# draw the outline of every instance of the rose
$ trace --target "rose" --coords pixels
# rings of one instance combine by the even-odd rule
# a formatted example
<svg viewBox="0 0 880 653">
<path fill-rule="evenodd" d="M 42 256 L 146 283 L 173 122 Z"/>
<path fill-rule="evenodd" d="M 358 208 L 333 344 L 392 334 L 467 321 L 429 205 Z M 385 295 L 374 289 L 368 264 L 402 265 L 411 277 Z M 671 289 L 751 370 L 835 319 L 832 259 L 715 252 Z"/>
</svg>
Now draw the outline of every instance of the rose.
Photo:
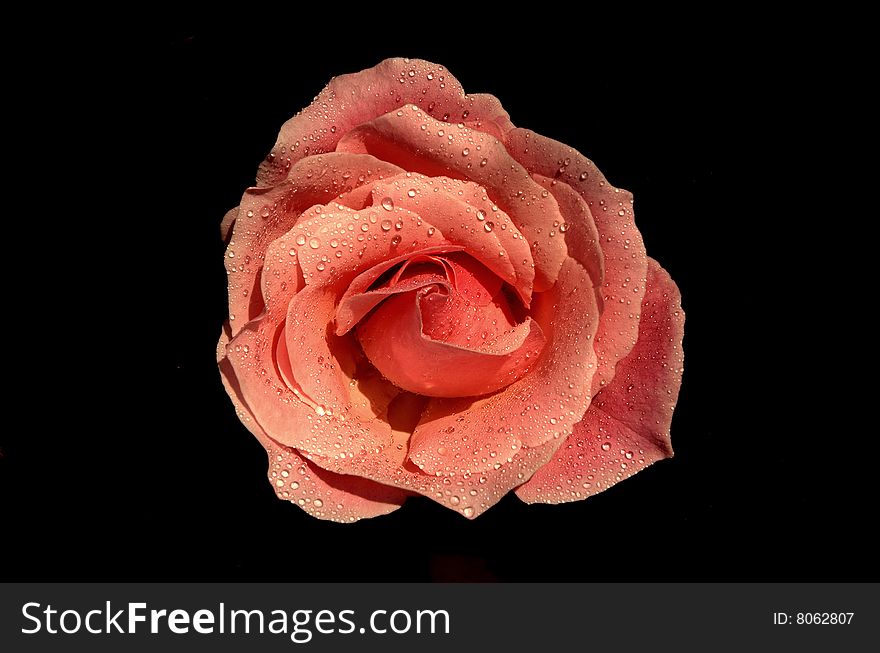
<svg viewBox="0 0 880 653">
<path fill-rule="evenodd" d="M 513 126 L 496 97 L 467 94 L 443 67 L 420 60 L 390 59 L 364 72 L 334 78 L 309 107 L 283 125 L 276 145 L 258 172 L 257 184 L 224 219 L 230 314 L 217 349 L 222 379 L 241 419 L 269 452 L 269 477 L 279 495 L 320 518 L 349 522 L 394 511 L 409 495 L 424 494 L 472 519 L 513 489 L 524 502 L 560 503 L 589 497 L 671 453 L 669 429 L 682 371 L 683 316 L 678 290 L 668 274 L 647 255 L 633 218 L 631 194 L 610 186 L 591 161 L 561 143 Z"/>
</svg>

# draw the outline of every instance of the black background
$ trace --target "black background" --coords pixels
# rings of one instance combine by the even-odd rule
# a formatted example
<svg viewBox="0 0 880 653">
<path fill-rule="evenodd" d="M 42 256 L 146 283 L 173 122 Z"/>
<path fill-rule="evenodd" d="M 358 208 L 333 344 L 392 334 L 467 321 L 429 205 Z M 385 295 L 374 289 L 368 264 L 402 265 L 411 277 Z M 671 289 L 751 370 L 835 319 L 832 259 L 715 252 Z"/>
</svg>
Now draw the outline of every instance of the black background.
<svg viewBox="0 0 880 653">
<path fill-rule="evenodd" d="M 867 531 L 876 491 L 865 493 L 856 444 L 824 415 L 828 359 L 821 339 L 822 307 L 795 292 L 810 282 L 813 254 L 803 247 L 787 197 L 789 92 L 808 62 L 753 56 L 759 36 L 742 41 L 680 31 L 639 48 L 617 29 L 600 45 L 593 30 L 561 23 L 529 27 L 527 39 L 496 32 L 457 34 L 455 23 L 417 34 L 379 26 L 339 32 L 281 24 L 255 31 L 166 30 L 127 46 L 124 61 L 117 61 L 117 44 L 97 39 L 66 102 L 82 111 L 73 138 L 95 146 L 65 160 L 70 174 L 82 173 L 89 182 L 65 197 L 64 220 L 79 224 L 56 279 L 59 298 L 43 353 L 50 358 L 34 387 L 44 400 L 26 414 L 27 425 L 3 436 L 0 478 L 3 506 L 2 578 L 9 580 L 443 580 L 612 581 L 877 580 L 874 544 Z M 306 105 L 333 75 L 364 69 L 389 56 L 421 57 L 444 65 L 471 91 L 498 95 L 514 122 L 571 145 L 593 159 L 613 184 L 632 190 L 648 252 L 668 269 L 681 288 L 686 316 L 684 383 L 672 427 L 675 456 L 583 503 L 528 507 L 512 495 L 473 522 L 420 497 L 391 515 L 345 526 L 319 521 L 277 498 L 265 477 L 266 453 L 238 421 L 218 378 L 213 352 L 226 310 L 220 219 L 251 183 L 282 122 Z"/>
</svg>

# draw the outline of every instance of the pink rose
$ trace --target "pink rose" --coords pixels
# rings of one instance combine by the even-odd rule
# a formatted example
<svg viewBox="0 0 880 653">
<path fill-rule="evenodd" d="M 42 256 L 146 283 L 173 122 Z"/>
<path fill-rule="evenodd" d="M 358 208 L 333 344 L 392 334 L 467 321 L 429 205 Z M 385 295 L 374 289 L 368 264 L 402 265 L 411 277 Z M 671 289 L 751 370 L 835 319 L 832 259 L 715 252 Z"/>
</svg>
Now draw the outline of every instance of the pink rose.
<svg viewBox="0 0 880 653">
<path fill-rule="evenodd" d="M 412 494 L 422 494 L 473 519 L 513 490 L 525 502 L 559 503 L 583 499 L 672 454 L 669 429 L 682 373 L 683 314 L 676 284 L 646 252 L 633 219 L 632 195 L 609 184 L 591 161 L 565 145 L 513 125 L 497 99 L 489 94 L 465 95 L 459 83 L 441 66 L 420 60 L 390 59 L 371 69 L 333 79 L 309 107 L 283 125 L 276 144 L 239 204 L 223 220 L 230 315 L 217 350 L 223 381 L 241 419 L 269 452 L 269 477 L 278 495 L 320 518 L 347 522 L 392 512 Z"/>
</svg>

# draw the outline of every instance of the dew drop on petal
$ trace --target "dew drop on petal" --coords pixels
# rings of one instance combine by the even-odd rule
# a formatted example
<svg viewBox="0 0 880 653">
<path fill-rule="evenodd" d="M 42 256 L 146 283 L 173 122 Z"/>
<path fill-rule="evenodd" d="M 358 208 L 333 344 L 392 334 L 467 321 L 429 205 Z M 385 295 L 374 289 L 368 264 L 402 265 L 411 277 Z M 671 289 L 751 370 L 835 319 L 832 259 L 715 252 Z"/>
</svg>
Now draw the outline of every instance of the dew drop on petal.
<svg viewBox="0 0 880 653">
<path fill-rule="evenodd" d="M 389 211 L 393 210 L 394 206 L 393 200 L 389 197 L 382 198 L 381 204 L 382 208 Z"/>
</svg>

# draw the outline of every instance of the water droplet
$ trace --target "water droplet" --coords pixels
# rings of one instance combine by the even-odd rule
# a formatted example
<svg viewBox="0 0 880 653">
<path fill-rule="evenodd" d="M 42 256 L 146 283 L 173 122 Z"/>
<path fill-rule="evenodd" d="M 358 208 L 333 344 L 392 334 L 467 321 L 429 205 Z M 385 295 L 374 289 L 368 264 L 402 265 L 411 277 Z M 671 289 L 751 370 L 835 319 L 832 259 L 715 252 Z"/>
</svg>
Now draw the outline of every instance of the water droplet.
<svg viewBox="0 0 880 653">
<path fill-rule="evenodd" d="M 401 241 L 401 237 L 400 235 L 396 235 L 392 238 L 391 242 L 392 246 L 397 246 Z"/>
<path fill-rule="evenodd" d="M 323 271 L 325 268 L 325 263 L 323 262 L 318 262 L 316 266 L 317 270 L 319 271 Z"/>
<path fill-rule="evenodd" d="M 407 193 L 408 197 L 413 198 L 416 196 L 416 190 L 411 188 L 412 189 L 409 189 Z"/>
<path fill-rule="evenodd" d="M 442 447 L 438 447 L 437 452 L 439 455 L 443 456 L 447 455 L 448 451 L 449 450 L 445 447 L 441 446 Z"/>
<path fill-rule="evenodd" d="M 367 223 L 363 223 L 360 228 L 361 230 L 361 231 L 365 232 L 369 230 L 369 226 Z"/>
<path fill-rule="evenodd" d="M 494 223 L 490 221 L 484 224 L 484 229 L 487 233 L 492 231 L 494 227 Z"/>
<path fill-rule="evenodd" d="M 389 211 L 393 210 L 394 206 L 393 200 L 389 197 L 382 198 L 381 204 L 382 208 Z"/>
<path fill-rule="evenodd" d="M 609 451 L 610 449 L 610 444 L 606 442 L 601 445 L 601 449 L 604 451 Z"/>
<path fill-rule="evenodd" d="M 455 505 L 459 505 L 460 501 L 461 501 L 459 496 L 453 495 L 450 499 L 450 503 L 455 506 Z"/>
<path fill-rule="evenodd" d="M 568 229 L 568 224 L 566 223 L 562 223 L 559 227 L 559 231 L 562 233 L 566 232 Z"/>
<path fill-rule="evenodd" d="M 310 239 L 309 244 L 310 248 L 315 249 L 317 249 L 320 245 L 320 240 L 316 237 L 314 237 Z"/>
<path fill-rule="evenodd" d="M 480 162 L 480 166 L 482 167 L 486 166 L 488 162 L 487 158 L 482 158 Z"/>
<path fill-rule="evenodd" d="M 391 221 L 387 219 L 386 219 L 381 222 L 381 229 L 386 232 L 390 230 L 392 225 Z"/>
<path fill-rule="evenodd" d="M 435 232 L 436 231 L 434 227 L 429 227 L 427 231 L 427 235 L 432 237 Z"/>
<path fill-rule="evenodd" d="M 634 454 L 633 453 L 632 451 L 629 451 L 625 452 L 625 458 L 628 459 L 632 459 Z"/>
<path fill-rule="evenodd" d="M 464 148 L 462 151 L 462 156 L 468 156 L 470 152 L 469 148 Z"/>
<path fill-rule="evenodd" d="M 396 230 L 401 230 L 403 227 L 403 221 L 399 220 L 394 224 Z"/>
<path fill-rule="evenodd" d="M 296 490 L 294 489 L 298 489 L 300 485 L 299 482 L 295 481 L 292 481 L 290 484 L 290 488 Z"/>
<path fill-rule="evenodd" d="M 323 501 L 320 499 L 315 499 L 314 502 L 313 501 L 315 507 L 320 508 L 323 506 Z"/>
<path fill-rule="evenodd" d="M 234 252 L 230 251 L 228 254 L 229 259 L 230 258 L 234 258 L 235 256 Z"/>
<path fill-rule="evenodd" d="M 299 234 L 296 238 L 296 243 L 301 246 L 305 244 L 306 243 L 306 239 L 305 235 L 301 234 Z"/>
<path fill-rule="evenodd" d="M 265 219 L 269 217 L 270 213 L 270 211 L 268 207 L 264 207 L 261 213 L 261 217 Z"/>
<path fill-rule="evenodd" d="M 582 181 L 586 180 L 588 176 L 588 172 L 584 171 L 579 176 L 579 180 Z"/>
<path fill-rule="evenodd" d="M 480 221 L 484 221 L 487 215 L 487 214 L 484 210 L 480 209 L 479 209 L 476 214 L 477 219 Z"/>
<path fill-rule="evenodd" d="M 252 217 L 254 216 L 254 212 L 252 210 L 248 210 L 246 215 L 248 216 L 246 217 Z"/>
<path fill-rule="evenodd" d="M 428 73 L 427 76 L 426 76 L 429 81 L 434 79 L 434 77 L 433 73 Z"/>
<path fill-rule="evenodd" d="M 326 410 L 324 406 L 322 405 L 318 405 L 315 407 L 315 411 L 319 416 L 323 416 L 326 414 Z"/>
<path fill-rule="evenodd" d="M 474 516 L 474 512 L 475 512 L 473 507 L 467 506 L 469 507 L 465 507 L 462 511 L 465 516 L 469 518 Z"/>
<path fill-rule="evenodd" d="M 330 240 L 330 245 L 332 248 L 336 248 L 338 245 L 339 244 L 337 238 L 336 240 L 335 238 Z"/>
</svg>

